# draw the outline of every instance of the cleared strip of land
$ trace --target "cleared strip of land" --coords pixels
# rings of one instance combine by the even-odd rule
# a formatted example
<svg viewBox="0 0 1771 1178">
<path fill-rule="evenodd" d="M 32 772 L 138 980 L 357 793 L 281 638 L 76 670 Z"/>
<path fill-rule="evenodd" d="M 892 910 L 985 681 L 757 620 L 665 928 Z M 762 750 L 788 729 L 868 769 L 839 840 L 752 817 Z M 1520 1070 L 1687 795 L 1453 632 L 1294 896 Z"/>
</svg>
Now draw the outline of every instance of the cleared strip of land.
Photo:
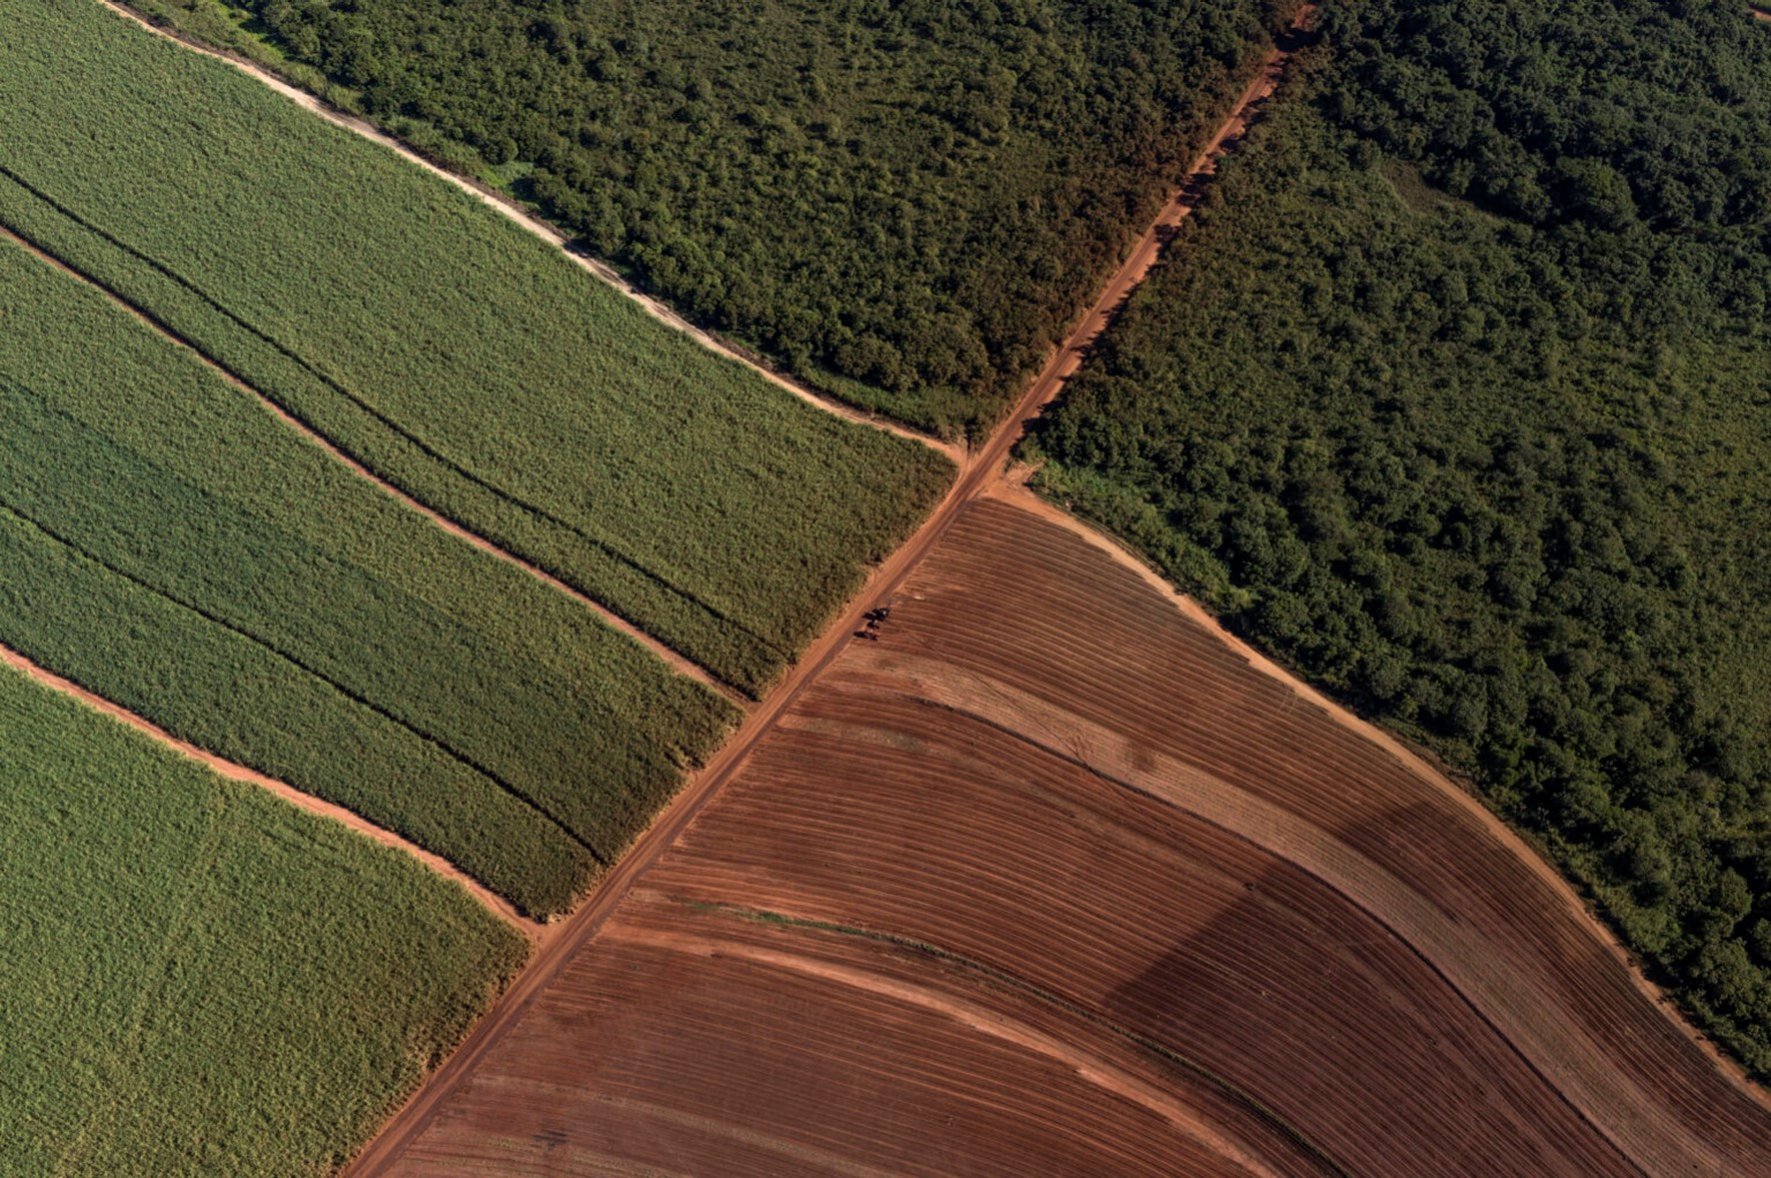
<svg viewBox="0 0 1771 1178">
<path fill-rule="evenodd" d="M 231 68 L 144 33 L 96 4 L 17 0 L 9 17 L 16 33 L 0 50 L 0 99 L 10 114 L 7 158 L 0 162 L 0 223 L 140 308 L 405 494 L 573 587 L 743 691 L 759 693 L 939 494 L 953 467 L 929 448 L 818 411 L 658 322 L 485 205 L 387 151 L 311 116 Z M 55 133 L 71 117 L 86 130 L 74 140 Z"/>
<path fill-rule="evenodd" d="M 1141 1152 L 1114 1157 L 1127 1172 L 1491 1172 L 1497 1164 L 1540 1174 L 1753 1167 L 1771 1157 L 1771 1117 L 1654 1002 L 1566 885 L 1450 783 L 1225 644 L 1141 567 L 1045 518 L 1049 507 L 993 503 L 1004 446 L 986 448 L 943 507 L 628 857 L 430 1084 L 357 1160 L 354 1173 L 425 1172 L 491 1156 L 518 1173 L 561 1164 L 695 1168 L 709 1159 L 762 1173 L 796 1156 L 838 1168 L 889 1157 L 908 1171 L 1013 1168 L 1016 1143 L 1096 1160 L 1132 1141 Z M 1092 1135 L 1141 1082 L 1185 1105 L 1098 1143 Z M 1082 1051 L 1098 1062 L 1054 1080 L 1040 1060 Z M 991 1057 L 1004 1025 L 1033 1056 Z M 1027 1102 L 1047 1090 L 1065 1093 L 1055 1109 Z M 1162 887 L 1149 882 L 1157 861 L 1177 873 Z M 1094 1086 L 1086 1095 L 1062 1087 L 1078 1073 Z"/>
<path fill-rule="evenodd" d="M 961 474 L 940 505 L 908 541 L 873 571 L 865 590 L 851 601 L 843 616 L 806 650 L 788 676 L 750 713 L 734 735 L 606 875 L 598 889 L 572 915 L 494 1011 L 408 1107 L 373 1142 L 355 1167 L 362 1173 L 377 1173 L 390 1164 L 431 1118 L 444 1096 L 471 1075 L 480 1060 L 509 1030 L 516 1018 L 595 937 L 626 891 L 693 822 L 797 698 L 835 660 L 865 621 L 864 614 L 893 592 L 940 539 L 966 506 L 1001 477 L 1003 464 L 1029 420 L 1063 388 L 1063 382 L 1157 258 L 1168 227 L 1190 213 L 1202 192 L 1199 183 L 1224 153 L 1232 149 L 1282 75 L 1285 63 L 1305 37 L 1314 9 L 1306 5 L 1214 135 L 1209 149 L 1195 162 L 1189 182 L 1180 188 L 1135 246 L 1093 307 L 1083 316 L 988 444 L 972 452 Z"/>
<path fill-rule="evenodd" d="M 4 1109 L 5 1169 L 22 1174 L 319 1173 L 337 1164 L 455 1041 L 526 956 L 524 939 L 474 900 L 409 857 L 270 797 L 258 785 L 229 780 L 5 666 L 0 666 L 0 940 L 0 1107 Z"/>
</svg>

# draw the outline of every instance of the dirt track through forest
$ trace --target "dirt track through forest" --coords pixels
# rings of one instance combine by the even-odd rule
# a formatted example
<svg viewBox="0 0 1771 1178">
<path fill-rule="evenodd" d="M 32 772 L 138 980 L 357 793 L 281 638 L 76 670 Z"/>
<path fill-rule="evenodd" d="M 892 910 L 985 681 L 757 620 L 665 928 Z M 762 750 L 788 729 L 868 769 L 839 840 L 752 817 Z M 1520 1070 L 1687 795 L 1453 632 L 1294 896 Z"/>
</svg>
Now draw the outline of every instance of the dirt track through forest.
<svg viewBox="0 0 1771 1178">
<path fill-rule="evenodd" d="M 759 362 L 755 357 L 709 330 L 700 327 L 636 287 L 612 267 L 576 249 L 563 233 L 503 195 L 473 180 L 439 166 L 365 120 L 342 113 L 307 91 L 292 85 L 265 68 L 235 54 L 219 51 L 158 25 L 125 5 L 108 0 L 97 0 L 108 9 L 152 33 L 192 51 L 232 66 L 308 111 L 337 126 L 392 151 L 490 207 L 527 232 L 558 248 L 569 260 L 643 308 L 649 315 L 729 360 L 737 362 L 802 401 L 831 414 L 936 449 L 960 465 L 966 456 L 963 447 L 824 396 Z"/>
<path fill-rule="evenodd" d="M 1247 129 L 1265 99 L 1275 90 L 1316 9 L 1306 4 L 1191 167 L 1189 173 L 1016 406 L 984 446 L 968 455 L 949 494 L 911 538 L 876 568 L 848 608 L 805 652 L 789 673 L 749 716 L 732 738 L 622 856 L 580 908 L 553 928 L 541 949 L 493 1009 L 352 1164 L 350 1173 L 369 1176 L 386 1172 L 424 1128 L 442 1102 L 601 929 L 635 880 L 678 839 L 798 696 L 827 668 L 863 625 L 865 612 L 890 596 L 971 502 L 1002 477 L 1007 458 L 1031 419 L 1058 394 L 1124 302 L 1149 273 L 1171 231 L 1196 207 L 1200 183 L 1215 171 L 1217 161 Z"/>
<path fill-rule="evenodd" d="M 165 324 L 102 283 L 0 223 L 0 238 L 9 241 L 44 263 L 88 285 L 166 341 L 189 353 L 232 387 L 250 396 L 265 410 L 356 475 L 450 535 L 526 573 L 582 605 L 606 625 L 645 647 L 677 673 L 703 685 L 742 709 L 751 705 L 750 699 L 704 667 L 552 574 L 433 510 L 367 468 L 324 436 Z"/>
<path fill-rule="evenodd" d="M 0 644 L 0 662 L 22 673 L 36 682 L 73 699 L 120 722 L 177 753 L 230 780 L 254 785 L 309 813 L 339 823 L 380 844 L 401 851 L 435 873 L 454 882 L 531 941 L 539 939 L 543 927 L 519 915 L 513 906 L 445 859 L 364 818 L 350 810 L 305 793 L 281 781 L 211 753 L 178 738 L 144 718 L 39 665 L 14 649 Z"/>
</svg>

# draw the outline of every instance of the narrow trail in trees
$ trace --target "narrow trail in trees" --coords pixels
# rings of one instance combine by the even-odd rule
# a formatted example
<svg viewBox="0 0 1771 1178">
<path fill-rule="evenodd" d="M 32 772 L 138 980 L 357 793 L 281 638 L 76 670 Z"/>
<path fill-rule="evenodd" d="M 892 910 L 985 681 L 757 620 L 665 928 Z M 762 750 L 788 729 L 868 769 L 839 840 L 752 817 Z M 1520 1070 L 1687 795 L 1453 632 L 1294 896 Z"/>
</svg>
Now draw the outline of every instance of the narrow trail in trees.
<svg viewBox="0 0 1771 1178">
<path fill-rule="evenodd" d="M 450 535 L 499 560 L 516 567 L 583 606 L 606 625 L 643 646 L 679 674 L 705 686 L 740 708 L 749 707 L 750 699 L 714 673 L 559 578 L 432 509 L 374 473 L 327 438 L 164 323 L 101 282 L 0 223 L 0 238 L 9 241 L 44 263 L 96 289 L 108 299 L 165 340 L 186 351 L 232 387 L 250 396 L 265 410 L 356 475 Z"/>
<path fill-rule="evenodd" d="M 339 823 L 376 842 L 405 853 L 431 871 L 460 885 L 469 895 L 532 942 L 539 940 L 543 927 L 521 916 L 509 902 L 504 900 L 449 861 L 364 818 L 349 809 L 307 794 L 284 782 L 218 756 L 178 738 L 144 718 L 43 667 L 9 647 L 0 644 L 0 662 L 38 682 L 120 722 L 222 777 L 260 787 L 302 810 Z"/>
<path fill-rule="evenodd" d="M 503 215 L 514 224 L 562 251 L 571 261 L 646 310 L 654 318 L 722 356 L 748 368 L 781 389 L 825 412 L 938 450 L 959 465 L 966 458 L 963 447 L 823 395 L 761 363 L 745 351 L 707 329 L 695 325 L 669 307 L 634 286 L 614 268 L 577 249 L 565 234 L 507 197 L 471 179 L 442 168 L 367 121 L 340 112 L 307 91 L 286 82 L 268 69 L 237 55 L 215 49 L 159 25 L 115 0 L 99 0 L 106 8 L 155 34 L 199 54 L 227 63 L 324 120 L 390 150 L 454 186 Z"/>
<path fill-rule="evenodd" d="M 1056 397 L 1133 290 L 1145 279 L 1176 225 L 1192 212 L 1220 158 L 1237 143 L 1282 77 L 1286 64 L 1305 39 L 1316 5 L 1306 3 L 1193 164 L 1184 181 L 1017 404 L 984 445 L 967 456 L 959 479 L 917 532 L 873 571 L 865 587 L 749 716 L 734 735 L 619 859 L 583 904 L 565 920 L 553 925 L 531 962 L 464 1041 L 362 1151 L 348 1171 L 362 1176 L 387 1173 L 432 1119 L 446 1097 L 471 1074 L 478 1061 L 503 1038 L 571 960 L 591 943 L 634 883 L 672 845 L 732 777 L 784 713 L 849 643 L 867 611 L 890 597 L 951 526 L 965 507 L 1003 479 L 1007 458 L 1029 422 Z"/>
</svg>

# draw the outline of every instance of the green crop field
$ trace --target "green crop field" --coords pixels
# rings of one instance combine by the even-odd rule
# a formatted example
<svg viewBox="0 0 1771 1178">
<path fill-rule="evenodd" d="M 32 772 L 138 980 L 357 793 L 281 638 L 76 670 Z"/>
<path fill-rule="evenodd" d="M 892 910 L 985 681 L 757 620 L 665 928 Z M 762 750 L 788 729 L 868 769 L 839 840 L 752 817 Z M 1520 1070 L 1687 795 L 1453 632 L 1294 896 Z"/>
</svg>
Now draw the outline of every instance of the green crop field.
<svg viewBox="0 0 1771 1178">
<path fill-rule="evenodd" d="M 624 846 L 737 716 L 731 707 L 539 580 L 448 535 L 302 438 L 254 399 L 81 282 L 0 241 L 0 641 L 195 743 L 345 805 L 449 858 L 532 913 L 560 911 Z"/>
<path fill-rule="evenodd" d="M 1771 434 L 1771 248 L 1765 204 L 1771 170 L 1771 32 L 1734 5 L 1612 2 L 1338 0 L 1322 11 L 1325 44 L 1181 234 L 1172 254 L 1037 433 L 1043 489 L 1124 534 L 1240 628 L 1355 704 L 1427 742 L 1472 776 L 1498 810 L 1538 837 L 1589 888 L 1632 946 L 1721 1041 L 1761 1075 L 1771 1074 L 1771 481 L 1764 457 Z"/>
<path fill-rule="evenodd" d="M 246 786 L 224 780 L 9 670 L 0 670 L 0 1022 L 0 1151 L 8 1174 L 314 1174 L 348 1156 L 418 1082 L 424 1068 L 455 1044 L 526 954 L 523 940 L 456 887 L 394 852 Z"/>
<path fill-rule="evenodd" d="M 328 125 L 228 67 L 160 40 L 87 0 L 0 0 L 0 109 L 7 115 L 0 161 L 0 222 L 120 293 L 414 497 L 541 565 L 744 690 L 760 691 L 938 496 L 953 472 L 940 454 L 812 408 L 666 327 L 489 208 L 383 149 Z"/>
<path fill-rule="evenodd" d="M 374 118 L 428 152 L 505 184 L 660 295 L 844 398 L 933 429 L 978 431 L 996 419 L 1177 181 L 1290 4 L 1285 0 L 1003 0 L 755 0 L 536 0 L 139 0 L 135 7 L 204 39 L 254 55 Z"/>
</svg>

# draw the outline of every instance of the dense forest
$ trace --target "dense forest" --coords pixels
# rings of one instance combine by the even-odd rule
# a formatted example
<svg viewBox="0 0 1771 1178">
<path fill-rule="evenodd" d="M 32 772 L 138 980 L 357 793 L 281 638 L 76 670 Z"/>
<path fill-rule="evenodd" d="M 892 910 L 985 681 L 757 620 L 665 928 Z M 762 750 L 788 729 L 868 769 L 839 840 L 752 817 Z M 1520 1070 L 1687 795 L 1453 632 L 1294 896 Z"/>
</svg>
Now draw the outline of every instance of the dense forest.
<svg viewBox="0 0 1771 1178">
<path fill-rule="evenodd" d="M 1566 866 L 1661 980 L 1756 1073 L 1771 1074 L 1771 353 L 1765 294 L 1771 283 L 1771 30 L 1735 4 L 1680 1 L 1334 0 L 1321 15 L 1324 38 L 1101 348 L 1027 449 L 1045 492 L 1119 531 L 1251 637 L 1364 710 L 1427 742 Z"/>
<path fill-rule="evenodd" d="M 217 0 L 138 0 L 137 8 L 197 35 L 251 51 L 245 28 L 294 61 L 323 70 L 330 98 L 362 110 L 419 146 L 447 156 L 450 144 L 468 144 L 513 188 L 645 286 L 714 328 L 758 348 L 825 391 L 931 429 L 975 429 L 995 418 L 1167 194 L 1292 0 L 805 0 L 241 0 L 229 25 Z"/>
</svg>

